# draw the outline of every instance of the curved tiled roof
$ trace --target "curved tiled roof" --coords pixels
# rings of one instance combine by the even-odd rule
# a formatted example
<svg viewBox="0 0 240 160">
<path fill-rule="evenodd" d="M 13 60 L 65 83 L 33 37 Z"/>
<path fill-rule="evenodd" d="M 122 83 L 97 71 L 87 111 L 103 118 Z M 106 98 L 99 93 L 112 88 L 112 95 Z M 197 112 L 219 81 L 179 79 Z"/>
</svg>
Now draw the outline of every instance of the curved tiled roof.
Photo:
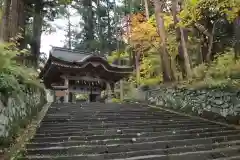
<svg viewBox="0 0 240 160">
<path fill-rule="evenodd" d="M 95 69 L 95 74 L 99 74 L 101 76 L 98 76 L 106 79 L 106 78 L 113 81 L 117 81 L 129 74 L 132 73 L 133 69 L 132 67 L 126 66 L 121 66 L 110 64 L 108 62 L 106 56 L 98 54 L 99 53 L 87 53 L 80 51 L 74 51 L 66 49 L 54 47 L 50 53 L 49 59 L 40 74 L 39 77 L 49 81 L 56 80 L 58 76 L 60 80 L 60 76 L 61 72 L 78 73 L 89 72 L 89 73 L 94 71 Z M 107 75 L 102 75 L 105 74 Z"/>
</svg>

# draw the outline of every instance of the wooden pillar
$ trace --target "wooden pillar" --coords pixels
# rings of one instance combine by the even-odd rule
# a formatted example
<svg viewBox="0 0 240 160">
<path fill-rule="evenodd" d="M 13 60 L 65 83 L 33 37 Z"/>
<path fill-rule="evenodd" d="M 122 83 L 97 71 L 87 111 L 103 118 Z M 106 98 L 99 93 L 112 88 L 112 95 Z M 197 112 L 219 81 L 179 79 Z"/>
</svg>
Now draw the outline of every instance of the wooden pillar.
<svg viewBox="0 0 240 160">
<path fill-rule="evenodd" d="M 72 93 L 72 103 L 76 103 L 76 94 L 74 93 Z"/>
<path fill-rule="evenodd" d="M 107 97 L 110 98 L 110 89 L 111 91 L 110 83 L 108 82 L 106 82 L 107 88 L 106 86 Z"/>
<path fill-rule="evenodd" d="M 123 84 L 123 80 L 120 80 L 120 100 L 123 101 L 124 96 L 123 89 L 124 91 Z"/>
<path fill-rule="evenodd" d="M 65 92 L 64 99 L 64 103 L 68 103 L 69 101 L 69 81 L 67 77 L 65 79 L 64 86 L 66 86 L 68 88 Z"/>
<path fill-rule="evenodd" d="M 114 89 L 115 85 L 112 81 L 112 83 L 110 83 L 110 88 L 111 92 L 109 93 L 111 93 L 111 97 L 114 97 Z"/>
<path fill-rule="evenodd" d="M 56 91 L 54 89 L 51 93 L 53 94 L 53 102 L 56 103 L 57 99 L 56 95 Z"/>
<path fill-rule="evenodd" d="M 111 97 L 112 99 L 111 92 L 111 86 L 109 82 L 106 82 L 106 93 L 107 97 L 106 102 L 108 102 L 106 103 L 111 102 Z"/>
</svg>

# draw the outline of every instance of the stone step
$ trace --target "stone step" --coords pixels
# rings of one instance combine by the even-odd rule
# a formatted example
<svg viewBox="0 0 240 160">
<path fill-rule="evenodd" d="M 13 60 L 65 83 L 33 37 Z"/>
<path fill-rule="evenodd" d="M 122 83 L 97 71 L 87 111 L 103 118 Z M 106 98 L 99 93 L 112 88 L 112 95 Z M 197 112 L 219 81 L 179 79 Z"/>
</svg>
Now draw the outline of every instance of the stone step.
<svg viewBox="0 0 240 160">
<path fill-rule="evenodd" d="M 213 159 L 216 160 L 240 160 L 240 156 L 234 156 L 230 157 L 228 157 Z"/>
<path fill-rule="evenodd" d="M 102 117 L 98 117 L 100 118 L 88 119 L 81 121 L 71 121 L 71 119 L 67 121 L 59 123 L 60 122 L 42 122 L 41 125 L 47 125 L 52 126 L 61 125 L 74 124 L 97 123 L 101 122 L 110 123 L 140 123 L 138 122 L 151 123 L 165 124 L 174 123 L 190 123 L 188 122 L 197 123 L 213 123 L 206 121 L 201 121 L 193 119 L 161 119 L 157 119 L 157 120 L 149 118 L 150 119 L 143 120 L 139 118 L 140 119 L 110 119 Z"/>
<path fill-rule="evenodd" d="M 74 126 L 64 126 L 46 127 L 41 127 L 41 130 L 48 131 L 60 130 L 71 129 L 77 129 L 75 128 L 82 129 L 92 129 L 109 128 L 120 128 L 118 129 L 125 128 L 144 128 L 147 126 L 149 126 L 153 128 L 175 128 L 186 127 L 190 128 L 192 127 L 205 128 L 203 127 L 209 128 L 215 126 L 219 126 L 220 128 L 220 125 L 214 124 L 203 124 L 205 123 L 199 124 L 195 124 L 195 123 L 184 125 L 186 124 L 168 124 L 170 125 L 151 124 L 144 123 L 138 124 L 127 124 L 129 123 L 121 124 L 109 124 L 101 123 L 103 124 L 95 125 L 87 125 L 89 124 L 84 125 Z"/>
<path fill-rule="evenodd" d="M 158 113 L 159 114 L 143 113 L 128 113 L 128 114 L 120 112 L 116 113 L 115 112 L 105 113 L 95 113 L 93 112 L 85 113 L 81 111 L 77 112 L 62 112 L 64 113 L 59 112 L 58 114 L 55 113 L 47 115 L 47 117 L 57 117 L 73 115 L 78 115 L 82 118 L 84 117 L 101 116 L 112 117 L 110 116 L 115 117 L 117 117 L 122 116 L 134 118 L 134 117 L 131 116 L 142 117 L 140 118 L 147 117 L 159 117 L 157 118 L 164 117 L 174 117 L 174 114 Z M 185 117 L 187 116 L 178 115 L 175 117 Z"/>
<path fill-rule="evenodd" d="M 159 119 L 163 120 L 180 119 L 186 120 L 192 118 L 181 116 L 172 118 L 174 117 L 172 116 L 148 116 L 132 115 L 127 116 L 125 115 L 116 116 L 112 115 L 109 116 L 105 115 L 102 116 L 98 115 L 81 116 L 67 115 L 69 116 L 49 117 L 45 117 L 45 120 L 44 118 L 43 122 L 47 121 L 62 120 L 66 119 L 79 120 L 79 121 L 84 120 L 90 120 L 98 118 L 106 118 L 116 120 L 120 119 L 118 120 L 124 119 L 122 120 L 129 119 L 135 120 L 146 119 L 159 120 Z M 90 118 L 93 117 L 95 118 Z M 194 120 L 193 118 L 192 120 Z"/>
<path fill-rule="evenodd" d="M 107 145 L 101 146 L 103 145 L 95 146 L 84 145 L 80 146 L 73 146 L 67 147 L 61 146 L 42 148 L 27 149 L 28 156 L 29 155 L 34 155 L 38 154 L 43 155 L 68 155 L 66 154 L 72 155 L 80 153 L 91 154 L 102 154 L 106 153 L 110 154 L 115 153 L 121 153 L 132 152 L 134 151 L 139 153 L 131 155 L 129 157 L 140 156 L 148 155 L 161 154 L 161 155 L 168 154 L 174 154 L 186 152 L 209 150 L 219 148 L 229 147 L 236 146 L 240 145 L 240 141 L 229 141 L 231 142 L 227 142 L 208 144 L 202 144 L 185 146 L 169 148 L 169 146 L 162 146 L 162 147 L 154 145 L 149 146 L 148 144 L 144 143 L 133 144 L 119 145 Z M 129 156 L 123 155 L 123 157 L 118 157 L 120 158 L 124 158 Z M 116 154 L 115 156 L 110 158 L 116 158 Z M 141 154 L 138 152 L 142 150 Z M 149 149 L 153 149 L 150 152 Z"/>
<path fill-rule="evenodd" d="M 126 115 L 156 115 L 154 116 L 161 115 L 170 115 L 168 116 L 174 115 L 173 113 L 166 111 L 149 111 L 148 109 L 140 110 L 132 110 L 128 109 L 124 110 L 115 110 L 113 109 L 109 110 L 105 110 L 101 108 L 97 109 L 93 109 L 89 110 L 79 108 L 79 109 L 70 108 L 62 109 L 56 109 L 55 111 L 51 111 L 51 108 L 50 108 L 47 113 L 50 115 L 58 114 L 75 113 L 80 113 L 80 111 L 83 115 L 87 114 L 86 115 L 96 114 L 101 115 L 111 115 L 113 113 L 115 115 L 123 114 Z"/>
<path fill-rule="evenodd" d="M 184 119 L 188 118 L 189 119 L 193 119 L 188 117 L 182 116 L 175 116 L 174 118 L 174 115 L 142 115 L 138 114 L 132 115 L 134 114 L 128 115 L 123 114 L 115 115 L 113 113 L 110 115 L 104 115 L 106 114 L 100 115 L 95 114 L 85 115 L 80 115 L 82 114 L 80 113 L 67 113 L 69 114 L 62 115 L 50 116 L 46 116 L 44 120 L 47 119 L 57 119 L 69 117 L 72 117 L 84 119 L 105 118 L 114 119 L 118 118 L 119 119 L 128 119 L 126 118 L 133 119 L 149 118 L 154 119 L 172 119 L 170 118 L 177 119 Z M 80 114 L 79 116 L 76 115 Z"/>
<path fill-rule="evenodd" d="M 129 113 L 130 112 L 142 112 L 144 111 L 149 112 L 154 111 L 154 112 L 157 110 L 152 110 L 145 107 L 138 107 L 134 108 L 130 107 L 126 108 L 122 107 L 117 107 L 113 108 L 109 107 L 96 107 L 90 106 L 92 107 L 87 107 L 71 106 L 73 107 L 67 106 L 69 107 L 50 107 L 48 111 L 48 113 L 52 111 L 56 112 L 65 111 L 70 111 L 81 110 L 85 112 L 89 111 L 100 112 L 98 111 L 105 112 L 113 112 L 118 113 L 115 111 L 120 111 L 124 112 L 124 111 Z M 170 113 L 168 112 L 163 110 L 159 110 L 156 112 L 161 112 Z"/>
<path fill-rule="evenodd" d="M 88 121 L 90 122 L 95 120 L 102 119 L 113 121 L 121 121 L 134 120 L 138 121 L 142 120 L 144 121 L 149 120 L 156 121 L 160 119 L 161 118 L 149 117 L 142 117 L 144 118 L 136 117 L 135 118 L 129 117 L 130 118 L 126 117 L 108 117 L 110 118 L 102 117 L 97 117 L 97 116 L 94 118 L 89 118 L 91 117 L 85 118 L 79 118 L 81 117 L 75 118 L 71 116 L 67 117 L 55 118 L 47 118 L 41 122 L 44 123 L 53 123 L 60 122 L 58 123 L 66 122 L 70 122 L 68 121 L 75 122 L 81 122 Z M 165 121 L 172 120 L 172 121 L 177 120 L 188 120 L 190 119 L 185 117 L 181 118 L 166 118 L 162 117 L 161 120 Z M 194 119 L 191 119 L 190 120 L 192 120 L 194 121 Z"/>
<path fill-rule="evenodd" d="M 135 135 L 121 135 L 103 136 L 67 136 L 49 137 L 43 137 L 39 138 L 35 137 L 31 140 L 34 142 L 46 142 L 65 141 L 71 140 L 76 141 L 91 141 L 96 140 L 115 139 L 129 139 L 130 142 L 132 138 L 136 138 L 138 142 L 145 141 L 151 139 L 156 141 L 171 140 L 185 139 L 198 138 L 209 137 L 220 136 L 235 135 L 240 133 L 240 131 L 235 130 L 237 131 L 229 130 L 231 131 L 222 131 L 212 132 L 208 132 L 193 134 L 183 134 L 165 135 L 157 136 L 153 137 L 145 135 L 139 136 L 137 134 Z"/>
<path fill-rule="evenodd" d="M 121 160 L 125 159 L 130 160 L 200 160 L 215 159 L 220 160 L 226 158 L 230 160 L 240 156 L 240 130 L 203 120 L 175 114 L 167 111 L 151 109 L 146 107 L 142 107 L 138 104 L 109 104 L 91 103 L 89 104 L 54 104 L 48 111 L 35 135 L 26 146 L 26 155 L 21 159 L 42 160 L 48 160 L 52 159 L 63 160 Z"/>
<path fill-rule="evenodd" d="M 181 146 L 189 145 L 206 144 L 216 143 L 239 140 L 240 136 L 240 135 L 232 135 L 228 136 L 224 136 L 210 137 L 199 138 L 195 139 L 195 138 L 190 139 L 170 140 L 156 141 L 152 139 L 145 139 L 145 141 L 141 141 L 137 140 L 134 144 L 136 146 L 140 145 L 141 146 L 144 142 L 144 146 L 148 148 L 155 147 L 160 148 L 168 146 L 170 148 Z M 132 139 L 108 139 L 102 141 L 98 140 L 92 141 L 75 141 L 71 140 L 67 141 L 43 142 L 38 142 L 40 143 L 34 142 L 32 142 L 26 146 L 30 149 L 39 148 L 43 148 L 61 146 L 69 147 L 73 146 L 92 145 L 124 145 L 131 144 L 132 146 Z"/>
<path fill-rule="evenodd" d="M 119 126 L 124 126 L 129 125 L 134 126 L 151 125 L 149 126 L 156 125 L 162 126 L 183 125 L 213 125 L 213 123 L 211 123 L 204 121 L 197 122 L 185 121 L 171 121 L 167 122 L 157 121 L 139 121 L 141 122 L 135 121 L 127 121 L 119 122 L 109 121 L 111 122 L 105 121 L 87 122 L 76 122 L 78 123 L 73 122 L 69 121 L 71 122 L 56 123 L 52 124 L 48 123 L 42 123 L 41 126 L 43 128 L 57 128 L 65 126 L 67 126 L 67 128 L 72 128 L 77 127 L 75 128 L 82 127 L 90 126 L 93 127 L 98 126 L 115 127 L 116 125 Z"/>
<path fill-rule="evenodd" d="M 96 153 L 95 158 L 103 159 L 136 159 L 136 160 L 140 159 L 157 158 L 164 159 L 169 158 L 172 160 L 172 158 L 178 160 L 182 159 L 187 160 L 191 158 L 195 159 L 196 158 L 200 160 L 200 155 L 202 159 L 214 159 L 219 158 L 226 157 L 226 154 L 236 155 L 240 147 L 240 141 L 231 141 L 229 142 L 218 143 L 206 145 L 194 145 L 179 147 L 171 148 L 167 148 L 157 149 L 155 148 L 151 150 L 139 150 L 133 151 L 126 148 L 121 151 L 111 148 L 111 146 L 107 148 L 102 147 L 97 149 L 95 153 L 92 148 L 90 149 L 86 146 L 67 148 L 62 147 L 56 148 L 47 148 L 44 150 L 27 150 L 29 157 L 33 154 L 40 154 L 43 158 L 49 156 L 48 158 L 54 159 L 54 155 L 64 159 L 68 155 L 72 155 L 76 160 L 76 157 L 80 159 L 85 159 L 83 158 L 92 159 Z M 80 155 L 75 153 L 87 153 L 84 155 Z"/>
<path fill-rule="evenodd" d="M 203 128 L 210 128 L 223 127 L 219 125 L 200 125 L 184 126 L 180 126 L 176 128 L 172 127 L 173 128 L 165 127 L 165 128 L 157 126 L 151 126 L 147 125 L 149 126 L 139 126 L 135 127 L 131 126 L 124 127 L 118 126 L 114 128 L 90 128 L 92 127 L 86 128 L 66 128 L 48 129 L 42 129 L 41 127 L 37 129 L 37 133 L 47 133 L 45 134 L 52 133 L 66 133 L 70 132 L 89 131 L 95 131 L 111 129 L 118 130 L 132 130 L 130 129 L 136 130 L 136 129 L 144 131 L 145 130 L 151 130 L 155 132 L 164 131 L 181 130 L 189 130 Z"/>
<path fill-rule="evenodd" d="M 79 135 L 83 136 L 100 135 L 113 135 L 121 133 L 122 134 L 138 134 L 136 133 L 147 134 L 156 133 L 164 135 L 179 134 L 191 134 L 207 132 L 211 132 L 229 130 L 234 130 L 233 128 L 227 127 L 214 127 L 210 128 L 203 128 L 191 129 L 187 130 L 183 129 L 184 130 L 173 129 L 170 131 L 164 131 L 154 132 L 153 129 L 149 128 L 147 130 L 147 128 L 143 130 L 139 129 L 127 129 L 123 130 L 111 129 L 104 130 L 86 131 L 79 131 L 63 133 L 38 133 L 38 131 L 35 135 L 36 138 L 41 137 L 45 137 L 64 136 L 75 136 Z"/>
</svg>

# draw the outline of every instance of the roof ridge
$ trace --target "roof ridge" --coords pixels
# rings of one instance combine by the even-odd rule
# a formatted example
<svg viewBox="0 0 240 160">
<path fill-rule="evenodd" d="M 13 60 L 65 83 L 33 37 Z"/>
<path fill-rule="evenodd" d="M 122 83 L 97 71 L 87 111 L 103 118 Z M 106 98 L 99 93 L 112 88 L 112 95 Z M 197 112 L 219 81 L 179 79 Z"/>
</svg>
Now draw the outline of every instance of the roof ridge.
<svg viewBox="0 0 240 160">
<path fill-rule="evenodd" d="M 77 54 L 82 53 L 88 55 L 93 55 L 104 56 L 106 56 L 97 52 L 87 52 L 83 50 L 72 49 L 61 47 L 52 47 L 52 51 L 58 51 L 56 50 L 61 51 L 66 51 L 72 53 L 79 53 Z"/>
</svg>

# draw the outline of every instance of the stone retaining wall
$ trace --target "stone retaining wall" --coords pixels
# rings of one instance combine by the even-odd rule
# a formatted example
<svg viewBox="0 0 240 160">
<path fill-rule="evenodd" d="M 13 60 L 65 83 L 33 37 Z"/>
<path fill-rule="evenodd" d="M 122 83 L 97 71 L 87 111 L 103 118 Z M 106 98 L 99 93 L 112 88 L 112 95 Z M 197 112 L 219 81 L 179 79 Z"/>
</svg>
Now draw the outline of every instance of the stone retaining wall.
<svg viewBox="0 0 240 160">
<path fill-rule="evenodd" d="M 34 116 L 41 110 L 42 106 L 46 103 L 45 94 L 44 90 L 37 89 L 33 89 L 26 93 L 19 93 L 13 94 L 16 96 L 11 96 L 6 98 L 4 95 L 0 94 L 0 99 L 1 97 L 0 104 L 0 147 L 2 146 L 9 145 L 11 142 L 16 136 L 20 128 L 25 128 L 29 123 Z M 3 104 L 3 99 L 5 99 L 4 103 Z"/>
<path fill-rule="evenodd" d="M 240 118 L 239 113 L 240 115 L 240 91 L 235 90 L 219 89 L 218 88 L 214 89 L 204 89 L 198 90 L 182 88 L 160 88 L 162 89 L 148 91 L 146 96 L 148 101 L 152 104 L 154 104 L 169 108 L 170 109 L 202 116 L 202 117 L 214 120 L 221 121 L 226 121 L 230 123 L 239 124 Z"/>
</svg>

